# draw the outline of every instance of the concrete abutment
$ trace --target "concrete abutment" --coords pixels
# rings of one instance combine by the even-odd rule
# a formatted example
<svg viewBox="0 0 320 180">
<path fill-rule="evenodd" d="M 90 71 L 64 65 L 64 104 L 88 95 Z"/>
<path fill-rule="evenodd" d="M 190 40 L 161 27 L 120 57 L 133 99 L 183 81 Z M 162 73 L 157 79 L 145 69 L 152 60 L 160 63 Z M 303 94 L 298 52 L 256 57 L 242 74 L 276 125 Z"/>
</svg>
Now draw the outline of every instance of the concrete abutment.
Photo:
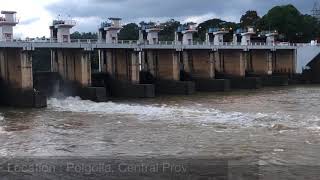
<svg viewBox="0 0 320 180">
<path fill-rule="evenodd" d="M 248 68 L 250 61 L 250 52 L 246 50 L 240 49 L 219 49 L 218 51 L 214 52 L 213 56 L 215 59 L 215 66 L 216 78 L 219 79 L 225 79 L 229 82 L 226 82 L 231 89 L 253 89 L 260 88 L 261 86 L 261 82 L 259 78 L 255 77 L 246 77 L 246 72 Z"/>
<path fill-rule="evenodd" d="M 155 95 L 154 85 L 145 83 L 141 83 L 140 74 L 140 66 L 141 64 L 140 59 L 142 54 L 140 50 L 130 49 L 102 49 L 99 50 L 101 58 L 100 62 L 101 64 L 101 73 L 100 78 L 104 79 L 104 85 L 107 89 L 112 97 L 118 97 L 141 98 L 147 98 L 154 97 Z"/>
<path fill-rule="evenodd" d="M 32 50 L 25 50 L 21 48 L 0 48 L 0 79 L 1 83 L 0 88 L 0 103 L 10 106 L 23 107 L 45 107 L 47 104 L 45 95 L 35 89 L 33 85 L 32 59 Z"/>
<path fill-rule="evenodd" d="M 295 66 L 295 62 L 296 60 L 294 54 L 297 52 L 294 50 L 290 50 L 258 49 L 252 50 L 219 50 L 216 54 L 217 59 L 215 62 L 216 67 L 216 71 L 218 74 L 218 78 L 224 77 L 230 79 L 232 88 L 249 89 L 255 88 L 259 88 L 263 86 L 279 86 L 288 85 L 288 79 L 293 73 Z M 278 58 L 282 59 L 279 62 Z"/>
<path fill-rule="evenodd" d="M 106 90 L 102 87 L 91 87 L 91 51 L 86 51 L 82 49 L 56 49 L 52 51 L 52 72 L 58 74 L 60 81 L 57 89 L 65 95 L 68 96 L 79 96 L 83 99 L 85 99 L 99 102 L 107 100 Z M 52 85 L 54 89 L 56 85 Z"/>
<path fill-rule="evenodd" d="M 248 71 L 251 76 L 261 77 L 262 86 L 281 86 L 288 85 L 289 79 L 293 74 L 295 61 L 295 56 L 294 58 L 295 51 L 291 50 L 278 50 L 270 49 L 272 50 L 265 49 L 263 50 L 251 50 L 250 53 L 251 54 L 250 59 L 250 65 Z M 281 60 L 282 61 L 278 61 L 279 55 Z"/>
<path fill-rule="evenodd" d="M 225 79 L 215 79 L 215 73 L 216 61 L 219 62 L 219 59 L 217 59 L 217 54 L 219 54 L 215 51 L 205 50 L 186 50 L 183 57 L 184 67 L 188 67 L 184 69 L 184 70 L 188 72 L 191 76 L 192 81 L 194 81 L 196 90 L 199 91 L 213 92 L 216 91 L 228 91 L 230 88 L 230 84 L 229 80 Z"/>
<path fill-rule="evenodd" d="M 175 49 L 169 50 L 170 49 L 155 50 L 149 49 L 144 51 L 144 59 L 142 59 L 142 63 L 143 71 L 146 71 L 146 73 L 153 77 L 148 79 L 153 82 L 155 86 L 155 90 L 156 94 L 184 94 L 186 95 L 195 93 L 195 83 L 184 78 L 182 74 L 184 70 L 183 52 Z M 187 66 L 184 67 L 187 68 Z"/>
</svg>

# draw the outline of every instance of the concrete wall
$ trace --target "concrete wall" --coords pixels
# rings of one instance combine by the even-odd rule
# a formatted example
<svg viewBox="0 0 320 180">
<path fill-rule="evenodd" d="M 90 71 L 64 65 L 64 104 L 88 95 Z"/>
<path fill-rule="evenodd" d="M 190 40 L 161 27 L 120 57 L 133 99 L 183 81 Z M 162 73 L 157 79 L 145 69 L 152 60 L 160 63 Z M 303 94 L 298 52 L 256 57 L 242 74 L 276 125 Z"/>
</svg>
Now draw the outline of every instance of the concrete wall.
<svg viewBox="0 0 320 180">
<path fill-rule="evenodd" d="M 33 80 L 32 63 L 32 51 L 24 51 L 19 48 L 0 48 L 0 103 L 3 105 L 7 105 L 17 107 L 34 107 L 38 108 L 47 106 L 46 100 L 46 96 L 40 92 L 34 90 Z"/>
<path fill-rule="evenodd" d="M 107 54 L 106 56 L 107 51 L 103 50 L 98 50 L 99 56 L 99 71 L 102 72 L 107 72 Z"/>
<path fill-rule="evenodd" d="M 141 52 L 139 52 L 133 51 L 135 52 L 131 52 L 130 62 L 129 67 L 130 79 L 132 83 L 134 83 L 138 84 L 140 81 L 140 70 L 139 57 L 139 53 Z"/>
<path fill-rule="evenodd" d="M 276 39 L 275 41 L 275 36 L 271 35 L 273 36 L 267 36 L 266 41 L 267 44 L 270 45 L 275 45 Z"/>
<path fill-rule="evenodd" d="M 242 35 L 241 41 L 241 45 L 249 45 L 251 42 L 251 35 Z"/>
<path fill-rule="evenodd" d="M 143 61 L 144 66 L 144 70 L 145 70 L 149 72 L 154 76 L 156 76 L 156 70 L 157 66 L 156 64 L 158 57 L 158 52 L 155 50 L 148 50 L 143 52 L 145 52 L 145 55 L 142 61 Z"/>
<path fill-rule="evenodd" d="M 224 60 L 223 51 L 214 51 L 213 54 L 214 62 L 215 72 L 222 73 L 224 72 Z"/>
<path fill-rule="evenodd" d="M 101 72 L 106 72 L 111 75 L 114 75 L 115 73 L 115 61 L 116 59 L 114 49 L 102 49 L 100 50 L 101 54 Z"/>
<path fill-rule="evenodd" d="M 274 53 L 276 53 L 275 58 L 273 62 L 273 72 L 276 73 L 285 74 L 289 74 L 294 73 L 296 68 L 295 67 L 296 61 L 295 54 L 296 56 L 296 51 L 294 50 L 278 50 Z"/>
<path fill-rule="evenodd" d="M 109 50 L 105 50 L 106 60 L 106 72 L 107 72 L 113 77 L 118 80 L 130 81 L 133 83 L 138 83 L 140 78 L 139 75 L 140 70 L 139 65 L 139 52 L 134 51 L 129 49 L 107 49 Z"/>
<path fill-rule="evenodd" d="M 214 53 L 207 50 L 193 50 L 192 53 L 192 76 L 195 78 L 206 78 L 204 79 L 214 78 Z"/>
<path fill-rule="evenodd" d="M 149 44 L 157 44 L 158 42 L 158 32 L 154 31 L 150 31 L 149 33 L 148 31 L 147 40 Z"/>
<path fill-rule="evenodd" d="M 84 87 L 87 87 L 91 85 L 91 65 L 90 56 L 89 52 L 86 52 L 80 49 L 58 49 L 60 50 L 55 50 L 53 53 L 53 63 L 52 61 L 53 66 L 52 68 L 53 72 L 58 72 L 62 79 L 66 81 L 69 81 L 76 82 L 80 85 Z"/>
<path fill-rule="evenodd" d="M 70 42 L 70 28 L 64 27 L 59 27 L 57 33 L 57 41 L 60 42 Z M 66 39 L 64 37 L 65 35 Z"/>
<path fill-rule="evenodd" d="M 118 41 L 118 34 L 119 30 L 115 30 L 111 29 L 107 31 L 106 34 L 106 42 L 109 43 L 117 43 Z"/>
<path fill-rule="evenodd" d="M 115 65 L 115 72 L 114 76 L 119 80 L 129 80 L 129 63 L 130 59 L 129 55 L 128 50 L 122 49 L 118 49 L 114 51 L 115 53 L 116 58 Z"/>
<path fill-rule="evenodd" d="M 245 52 L 242 51 L 244 50 L 221 50 L 222 56 L 219 58 L 223 58 L 224 68 L 224 74 L 228 76 L 239 77 L 244 77 L 245 75 L 246 64 L 245 61 Z"/>
<path fill-rule="evenodd" d="M 106 52 L 105 53 L 106 57 L 105 58 L 106 62 L 105 69 L 106 67 L 106 72 L 110 74 L 110 75 L 114 75 L 115 73 L 115 63 L 116 59 L 115 50 L 113 49 L 108 49 L 104 51 Z"/>
<path fill-rule="evenodd" d="M 84 52 L 82 53 L 77 54 L 80 62 L 78 64 L 76 61 L 75 66 L 75 80 L 84 86 L 91 86 L 91 67 L 90 54 Z"/>
<path fill-rule="evenodd" d="M 180 52 L 180 56 L 182 56 L 182 62 L 180 58 L 180 62 L 184 63 L 182 65 L 183 70 L 186 72 L 191 74 L 192 72 L 193 74 L 193 54 L 192 50 L 187 50 L 183 51 L 181 54 Z"/>
<path fill-rule="evenodd" d="M 191 32 L 186 32 L 188 33 L 184 33 L 183 36 L 182 43 L 185 45 L 191 45 L 193 42 L 193 33 Z"/>
<path fill-rule="evenodd" d="M 114 52 L 116 52 L 116 62 L 115 60 L 116 66 L 116 72 L 115 76 L 116 76 L 118 80 L 123 80 L 130 81 L 133 83 L 138 83 L 139 81 L 139 59 L 138 52 L 134 52 L 133 50 L 126 50 L 118 49 Z"/>
<path fill-rule="evenodd" d="M 214 42 L 213 40 L 214 44 L 215 45 L 223 45 L 224 41 L 224 34 L 217 34 L 215 35 L 214 36 Z"/>
<path fill-rule="evenodd" d="M 270 69 L 270 63 L 272 63 L 272 58 L 270 58 L 271 52 L 268 50 L 251 50 L 250 52 L 251 56 L 250 57 L 251 65 L 250 65 L 252 69 L 251 69 L 254 74 L 261 75 L 267 75 L 272 73 L 272 65 Z"/>
<path fill-rule="evenodd" d="M 10 86 L 10 88 L 28 90 L 33 89 L 32 63 L 32 55 L 30 51 L 23 51 L 22 49 L 14 48 L 7 48 L 5 49 L 0 49 L 0 74 L 1 78 L 6 84 Z"/>
<path fill-rule="evenodd" d="M 157 78 L 165 80 L 175 80 L 179 81 L 180 79 L 180 71 L 179 54 L 174 50 L 159 50 L 158 53 L 158 63 L 157 61 L 158 67 L 157 65 L 158 69 L 158 76 Z"/>
<path fill-rule="evenodd" d="M 151 50 L 143 50 L 141 53 L 141 70 L 145 72 L 148 72 L 155 77 L 156 77 L 158 72 L 157 69 L 158 56 L 158 52 L 157 50 L 153 50 L 149 49 Z"/>
<path fill-rule="evenodd" d="M 9 25 L 7 26 L 2 26 L 0 29 L 0 40 L 3 41 L 9 41 L 13 40 L 13 27 Z"/>
</svg>

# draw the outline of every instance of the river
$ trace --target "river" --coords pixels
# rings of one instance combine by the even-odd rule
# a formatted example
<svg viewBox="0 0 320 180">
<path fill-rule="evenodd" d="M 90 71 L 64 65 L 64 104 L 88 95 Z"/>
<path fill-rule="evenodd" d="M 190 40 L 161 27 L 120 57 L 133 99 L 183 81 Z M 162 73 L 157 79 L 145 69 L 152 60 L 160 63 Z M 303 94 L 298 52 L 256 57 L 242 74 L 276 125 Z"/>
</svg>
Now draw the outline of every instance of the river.
<svg viewBox="0 0 320 180">
<path fill-rule="evenodd" d="M 246 90 L 216 93 L 200 93 L 190 96 L 163 96 L 152 99 L 141 99 L 125 100 L 102 103 L 96 103 L 73 97 L 61 99 L 50 98 L 46 109 L 28 109 L 0 108 L 0 156 L 145 156 L 212 156 L 216 157 L 241 156 L 257 156 L 259 165 L 318 165 L 320 160 L 320 86 L 287 86 L 289 87 L 266 88 L 255 90 Z"/>
</svg>

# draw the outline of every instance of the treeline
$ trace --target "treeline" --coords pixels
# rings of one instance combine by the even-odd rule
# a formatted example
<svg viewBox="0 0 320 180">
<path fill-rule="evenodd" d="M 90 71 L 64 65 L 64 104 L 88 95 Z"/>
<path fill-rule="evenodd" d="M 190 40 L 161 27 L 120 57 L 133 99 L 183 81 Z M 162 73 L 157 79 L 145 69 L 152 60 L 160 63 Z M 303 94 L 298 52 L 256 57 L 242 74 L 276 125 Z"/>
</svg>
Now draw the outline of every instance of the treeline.
<svg viewBox="0 0 320 180">
<path fill-rule="evenodd" d="M 224 28 L 230 30 L 230 34 L 227 35 L 226 40 L 232 38 L 232 33 L 237 29 L 252 26 L 256 28 L 257 32 L 262 31 L 272 31 L 277 30 L 279 34 L 278 38 L 280 41 L 299 42 L 310 42 L 310 40 L 317 39 L 320 34 L 320 28 L 318 20 L 310 15 L 303 14 L 296 8 L 292 5 L 286 5 L 282 6 L 276 6 L 269 10 L 267 14 L 262 17 L 258 15 L 257 11 L 250 10 L 240 17 L 240 23 L 230 22 L 219 19 L 211 19 L 201 23 L 198 26 L 198 32 L 194 36 L 194 40 L 205 41 L 205 35 L 209 28 Z M 159 34 L 159 41 L 174 41 L 174 33 L 178 27 L 182 24 L 178 21 L 172 19 L 159 25 L 164 29 Z M 122 27 L 124 28 L 119 32 L 119 40 L 137 40 L 139 35 L 139 26 L 135 23 L 130 23 Z M 97 39 L 97 33 L 84 33 L 74 32 L 71 38 L 78 39 Z"/>
</svg>

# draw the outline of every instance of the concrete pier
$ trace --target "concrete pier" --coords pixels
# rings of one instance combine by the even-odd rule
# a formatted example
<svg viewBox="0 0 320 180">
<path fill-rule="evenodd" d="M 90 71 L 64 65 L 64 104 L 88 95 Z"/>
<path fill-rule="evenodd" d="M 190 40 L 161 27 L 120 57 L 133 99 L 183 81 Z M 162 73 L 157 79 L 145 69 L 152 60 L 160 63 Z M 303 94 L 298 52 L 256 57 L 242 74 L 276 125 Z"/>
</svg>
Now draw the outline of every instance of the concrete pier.
<svg viewBox="0 0 320 180">
<path fill-rule="evenodd" d="M 86 46 L 87 47 L 71 48 L 51 48 L 51 72 L 58 74 L 60 81 L 58 86 L 60 87 L 56 88 L 57 84 L 52 86 L 57 89 L 65 95 L 70 96 L 79 96 L 83 99 L 86 99 L 99 102 L 107 100 L 106 91 L 104 87 L 92 87 L 91 78 L 91 55 L 93 48 Z M 71 44 L 70 30 L 77 24 L 74 20 L 54 20 L 50 28 L 51 40 L 56 41 L 61 44 Z"/>
<path fill-rule="evenodd" d="M 105 81 L 107 89 L 110 91 L 111 96 L 118 97 L 143 98 L 146 97 L 146 98 L 155 96 L 154 87 L 152 84 L 140 84 L 140 54 L 141 54 L 139 50 L 127 49 L 101 49 L 100 51 L 103 55 L 103 62 L 104 62 L 102 70 L 105 74 Z"/>
<path fill-rule="evenodd" d="M 194 81 L 195 85 L 197 91 L 205 91 L 209 92 L 216 91 L 226 91 L 230 89 L 230 85 L 229 80 L 223 79 L 215 79 L 215 63 L 217 52 L 213 51 L 203 50 L 189 50 L 183 52 L 183 63 L 184 71 L 186 71 L 191 76 L 193 81 Z"/>
<path fill-rule="evenodd" d="M 75 96 L 79 96 L 84 99 L 87 99 L 95 101 L 104 101 L 107 99 L 105 89 L 100 87 L 91 87 L 91 70 L 90 51 L 86 51 L 82 49 L 57 49 L 52 51 L 52 72 L 58 73 L 59 77 L 61 81 L 59 85 L 59 91 L 63 92 L 65 96 L 66 95 Z"/>
<path fill-rule="evenodd" d="M 288 75 L 291 74 L 289 69 L 287 72 L 289 74 L 286 74 L 286 71 L 281 72 L 280 74 L 276 72 L 279 71 L 274 67 L 277 67 L 276 62 L 276 57 L 277 51 L 273 50 L 251 50 L 250 53 L 250 60 L 248 72 L 252 76 L 260 77 L 261 79 L 262 86 L 281 86 L 288 85 Z M 294 61 L 293 56 L 291 57 L 287 57 L 289 58 L 293 58 L 290 60 L 286 60 L 292 62 Z M 285 66 L 289 65 L 290 66 L 290 64 L 285 65 Z M 290 67 L 286 68 L 290 69 Z M 279 62 L 282 63 L 284 62 Z"/>
<path fill-rule="evenodd" d="M 246 77 L 246 71 L 250 68 L 251 64 L 250 59 L 250 53 L 249 51 L 245 51 L 242 49 L 237 49 L 233 50 L 227 49 L 223 49 L 215 53 L 214 57 L 218 58 L 220 58 L 216 60 L 216 66 L 218 66 L 217 71 L 221 77 L 225 78 L 230 80 L 230 87 L 236 89 L 253 89 L 260 88 L 261 86 L 261 82 L 259 78 L 257 77 Z"/>
<path fill-rule="evenodd" d="M 195 84 L 191 81 L 182 81 L 181 76 L 181 71 L 183 70 L 182 65 L 183 67 L 183 62 L 181 62 L 182 56 L 181 58 L 182 54 L 181 51 L 173 50 L 159 50 L 157 51 L 152 51 L 158 53 L 155 55 L 151 57 L 155 57 L 156 58 L 152 60 L 155 61 L 156 67 L 155 77 L 156 81 L 155 83 L 156 87 L 156 93 L 161 94 L 193 94 L 195 91 Z"/>
<path fill-rule="evenodd" d="M 221 50 L 217 50 L 213 52 L 214 59 L 215 73 L 215 77 L 219 76 L 223 74 L 224 74 L 224 60 L 223 51 Z"/>
<path fill-rule="evenodd" d="M 163 80 L 167 80 L 180 81 L 180 53 L 179 51 L 171 50 L 159 50 L 158 53 L 158 62 L 156 62 L 157 66 L 157 75 L 159 79 Z"/>
<path fill-rule="evenodd" d="M 103 83 L 106 88 L 108 93 L 113 97 L 120 98 L 124 97 L 135 98 L 147 98 L 155 96 L 154 87 L 152 84 L 141 84 L 141 77 L 140 79 L 141 71 L 140 63 L 142 54 L 140 48 L 116 48 L 116 44 L 118 44 L 118 34 L 122 28 L 121 23 L 121 18 L 109 18 L 109 22 L 104 22 L 99 30 L 99 41 L 114 45 L 114 47 L 108 48 L 98 48 L 99 56 L 99 65 L 100 63 L 99 72 L 100 75 L 93 77 L 103 79 L 104 83 Z M 148 36 L 151 44 L 157 41 L 153 36 Z M 140 30 L 140 35 L 142 33 Z M 143 37 L 139 37 L 143 39 Z"/>
<path fill-rule="evenodd" d="M 63 49 L 59 50 L 54 50 L 53 54 L 54 54 L 52 65 L 52 71 L 54 72 L 58 72 L 63 80 L 66 81 L 77 83 L 82 87 L 86 87 L 91 85 L 91 72 L 90 53 L 81 49 L 74 49 L 70 50 L 66 49 Z"/>
<path fill-rule="evenodd" d="M 24 107 L 46 107 L 46 96 L 43 95 L 33 87 L 32 61 L 32 50 L 25 50 L 18 48 L 0 48 L 0 79 L 1 83 L 0 88 L 1 94 L 0 92 L 1 103 L 11 106 Z"/>
<path fill-rule="evenodd" d="M 275 58 L 273 62 L 273 72 L 277 74 L 286 75 L 291 75 L 294 73 L 296 62 L 296 51 L 290 50 L 277 50 L 275 54 Z"/>
<path fill-rule="evenodd" d="M 247 53 L 242 50 L 223 50 L 223 57 L 224 69 L 224 73 L 226 76 L 235 77 L 245 77 L 246 61 Z"/>
<path fill-rule="evenodd" d="M 272 65 L 273 51 L 263 50 L 251 50 L 250 53 L 250 59 L 248 65 L 249 69 L 248 67 L 249 74 L 250 73 L 257 75 L 272 75 L 273 70 L 272 69 Z"/>
<path fill-rule="evenodd" d="M 154 77 L 158 76 L 157 75 L 157 66 L 158 58 L 158 54 L 157 50 L 146 50 L 141 53 L 143 53 L 142 60 L 142 70 L 148 72 Z"/>
</svg>

